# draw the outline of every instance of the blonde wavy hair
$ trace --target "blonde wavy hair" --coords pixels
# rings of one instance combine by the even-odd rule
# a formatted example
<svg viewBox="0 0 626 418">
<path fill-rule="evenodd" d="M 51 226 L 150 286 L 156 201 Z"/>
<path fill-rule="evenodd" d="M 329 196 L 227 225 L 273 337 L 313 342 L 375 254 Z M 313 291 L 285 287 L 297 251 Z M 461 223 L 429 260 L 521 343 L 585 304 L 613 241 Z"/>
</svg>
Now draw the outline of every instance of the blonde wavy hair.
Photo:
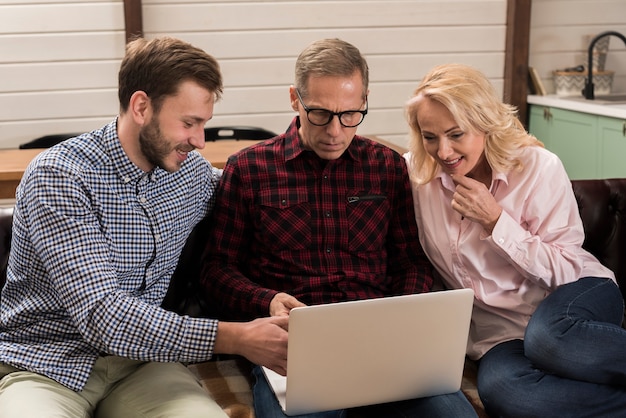
<svg viewBox="0 0 626 418">
<path fill-rule="evenodd" d="M 501 102 L 494 88 L 484 74 L 472 67 L 460 64 L 445 64 L 434 67 L 423 79 L 415 91 L 412 99 L 408 101 L 405 110 L 410 130 L 409 149 L 411 153 L 411 177 L 419 184 L 425 184 L 432 180 L 438 171 L 438 163 L 425 151 L 417 113 L 417 102 L 420 97 L 427 97 L 440 103 L 448 109 L 459 126 L 464 132 L 485 133 L 485 156 L 492 169 L 499 172 L 524 169 L 519 156 L 525 146 L 544 146 L 539 140 L 527 132 L 517 116 L 517 110 L 514 106 Z"/>
</svg>

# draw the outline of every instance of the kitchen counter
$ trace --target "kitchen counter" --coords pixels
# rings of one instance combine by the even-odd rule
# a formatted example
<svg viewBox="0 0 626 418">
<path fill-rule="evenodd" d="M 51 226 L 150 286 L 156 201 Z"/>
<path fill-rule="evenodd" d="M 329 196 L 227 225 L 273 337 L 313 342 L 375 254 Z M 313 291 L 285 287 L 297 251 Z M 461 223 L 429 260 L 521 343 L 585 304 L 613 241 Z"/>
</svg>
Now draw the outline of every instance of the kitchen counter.
<svg viewBox="0 0 626 418">
<path fill-rule="evenodd" d="M 610 104 L 594 102 L 593 100 L 587 100 L 583 97 L 571 96 L 564 96 L 548 95 L 544 96 L 534 95 L 527 96 L 527 103 L 558 108 L 575 111 L 596 115 L 624 119 L 626 119 L 626 103 L 618 103 Z"/>
</svg>

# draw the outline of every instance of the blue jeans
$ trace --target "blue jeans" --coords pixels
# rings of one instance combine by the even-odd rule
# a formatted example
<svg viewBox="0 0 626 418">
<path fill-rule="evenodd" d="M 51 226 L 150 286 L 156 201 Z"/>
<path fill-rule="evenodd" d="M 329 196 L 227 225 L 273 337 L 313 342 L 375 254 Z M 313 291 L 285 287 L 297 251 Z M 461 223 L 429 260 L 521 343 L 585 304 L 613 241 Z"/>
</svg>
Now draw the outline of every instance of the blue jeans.
<svg viewBox="0 0 626 418">
<path fill-rule="evenodd" d="M 541 417 L 552 416 L 575 417 L 617 417 L 626 415 L 626 330 L 621 327 L 624 311 L 624 302 L 618 287 L 609 279 L 589 277 L 559 287 L 541 303 L 529 322 L 524 340 L 513 340 L 502 343 L 489 350 L 480 361 L 478 372 L 478 391 L 488 413 L 493 417 Z"/>
<path fill-rule="evenodd" d="M 337 410 L 296 416 L 300 418 L 343 418 L 354 415 L 362 418 L 403 417 L 477 417 L 476 412 L 461 391 L 450 394 L 409 400 L 349 409 L 350 410 Z M 255 414 L 257 418 L 284 418 L 289 416 L 284 414 L 260 367 L 256 366 L 253 370 L 256 381 L 253 390 Z"/>
</svg>

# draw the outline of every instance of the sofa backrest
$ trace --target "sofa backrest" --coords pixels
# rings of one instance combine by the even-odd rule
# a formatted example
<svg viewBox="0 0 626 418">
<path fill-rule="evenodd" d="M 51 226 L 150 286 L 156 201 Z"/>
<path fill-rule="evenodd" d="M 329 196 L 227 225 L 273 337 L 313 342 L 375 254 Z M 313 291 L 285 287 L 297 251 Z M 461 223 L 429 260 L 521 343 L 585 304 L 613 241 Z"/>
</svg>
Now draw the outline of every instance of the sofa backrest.
<svg viewBox="0 0 626 418">
<path fill-rule="evenodd" d="M 11 242 L 12 230 L 12 208 L 0 208 L 0 290 L 3 285 L 6 278 L 6 270 Z"/>
<path fill-rule="evenodd" d="M 621 179 L 593 180 L 573 180 L 572 185 L 578 204 L 586 235 L 583 246 L 598 258 L 600 262 L 614 271 L 624 297 L 626 300 L 626 178 Z M 203 231 L 207 226 L 207 222 L 203 221 L 194 229 L 184 249 L 164 303 L 164 307 L 177 312 L 197 316 L 214 316 L 198 290 L 196 281 L 192 279 L 200 273 L 197 261 L 201 259 L 203 237 L 207 236 Z M 0 208 L 0 289 L 6 277 L 6 265 L 10 248 L 12 217 L 12 210 Z"/>
<path fill-rule="evenodd" d="M 573 188 L 578 204 L 586 235 L 583 247 L 596 256 L 600 262 L 609 268 L 614 272 L 623 295 L 626 300 L 626 177 L 617 179 L 595 180 L 576 180 L 572 181 Z"/>
</svg>

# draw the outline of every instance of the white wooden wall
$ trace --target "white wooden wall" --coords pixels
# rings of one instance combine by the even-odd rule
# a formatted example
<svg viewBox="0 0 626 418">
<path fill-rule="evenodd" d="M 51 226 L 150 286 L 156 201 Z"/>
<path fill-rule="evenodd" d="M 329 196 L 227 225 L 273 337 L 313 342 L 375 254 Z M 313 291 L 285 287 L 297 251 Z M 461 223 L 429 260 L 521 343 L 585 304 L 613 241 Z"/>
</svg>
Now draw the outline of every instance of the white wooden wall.
<svg viewBox="0 0 626 418">
<path fill-rule="evenodd" d="M 368 1 L 350 0 L 184 0 L 143 0 L 144 29 L 147 37 L 166 34 L 180 37 L 201 47 L 218 58 L 222 66 L 226 82 L 224 99 L 217 107 L 213 124 L 239 124 L 260 125 L 278 132 L 285 129 L 293 114 L 288 103 L 287 88 L 292 83 L 295 57 L 306 44 L 321 37 L 341 37 L 357 45 L 367 57 L 371 68 L 370 112 L 360 131 L 404 144 L 407 130 L 401 107 L 423 75 L 433 65 L 452 61 L 468 63 L 485 71 L 501 92 L 504 56 L 506 0 L 372 0 Z M 81 132 L 99 127 L 115 116 L 118 110 L 116 91 L 118 66 L 124 50 L 125 37 L 122 0 L 0 0 L 0 148 L 12 148 L 35 137 L 50 133 Z M 533 0 L 529 63 L 537 68 L 549 92 L 553 91 L 550 71 L 586 62 L 587 36 L 606 30 L 616 30 L 626 35 L 626 0 Z M 615 71 L 614 91 L 626 92 L 626 48 L 613 36 L 606 67 Z"/>
<path fill-rule="evenodd" d="M 555 91 L 552 79 L 552 71 L 587 63 L 587 54 L 590 37 L 609 30 L 614 30 L 626 36 L 626 0 L 533 0 L 531 14 L 529 65 L 536 68 L 549 95 Z M 613 92 L 626 92 L 626 46 L 619 38 L 611 36 L 605 69 L 614 71 Z"/>
<path fill-rule="evenodd" d="M 81 132 L 97 128 L 111 119 L 117 112 L 118 107 L 116 98 L 117 72 L 120 60 L 123 55 L 125 42 L 124 20 L 122 0 L 0 0 L 0 148 L 14 147 L 33 138 L 50 133 Z"/>
<path fill-rule="evenodd" d="M 258 125 L 279 132 L 284 131 L 294 114 L 289 105 L 288 88 L 293 81 L 293 69 L 296 56 L 311 41 L 325 37 L 340 37 L 355 44 L 366 56 L 370 65 L 370 111 L 359 132 L 379 136 L 401 144 L 405 143 L 407 130 L 402 107 L 425 72 L 436 64 L 454 61 L 474 65 L 486 72 L 501 92 L 504 60 L 506 0 L 413 0 L 409 1 L 305 0 L 231 0 L 143 0 L 143 18 L 145 36 L 169 35 L 182 38 L 206 50 L 221 62 L 225 80 L 225 94 L 210 125 Z M 116 93 L 117 69 L 124 50 L 124 20 L 122 0 L 0 0 L 0 148 L 14 147 L 32 138 L 49 133 L 80 132 L 99 127 L 116 115 L 118 108 Z"/>
</svg>

